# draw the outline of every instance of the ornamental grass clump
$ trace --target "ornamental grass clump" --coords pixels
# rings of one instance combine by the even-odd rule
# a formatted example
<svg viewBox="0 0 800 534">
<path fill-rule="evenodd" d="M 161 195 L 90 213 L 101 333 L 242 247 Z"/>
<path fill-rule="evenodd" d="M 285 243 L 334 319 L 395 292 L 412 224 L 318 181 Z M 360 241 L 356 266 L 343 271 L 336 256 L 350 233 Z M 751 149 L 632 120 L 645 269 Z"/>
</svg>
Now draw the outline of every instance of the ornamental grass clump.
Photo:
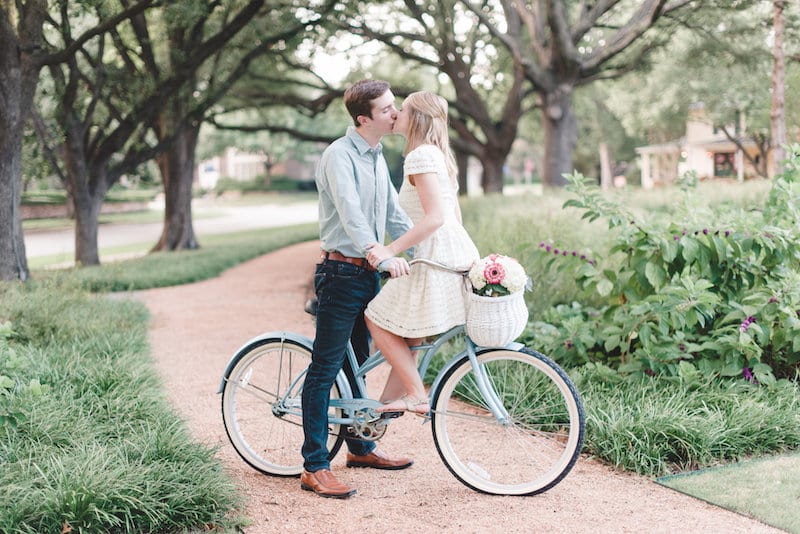
<svg viewBox="0 0 800 534">
<path fill-rule="evenodd" d="M 694 187 L 685 187 L 679 208 L 668 214 L 636 214 L 621 203 L 613 202 L 578 174 L 570 177 L 572 197 L 563 206 L 580 210 L 588 221 L 606 220 L 613 240 L 609 250 L 596 250 L 591 253 L 596 262 L 578 261 L 581 254 L 556 255 L 545 247 L 538 247 L 542 254 L 552 254 L 549 266 L 571 272 L 580 286 L 602 298 L 603 305 L 563 304 L 546 311 L 530 332 L 534 344 L 567 366 L 600 361 L 625 373 L 674 376 L 697 372 L 710 377 L 743 377 L 747 368 L 752 380 L 766 386 L 775 382 L 776 377 L 794 377 L 800 357 L 800 146 L 793 146 L 784 173 L 775 178 L 768 198 L 758 210 L 745 210 L 736 205 L 702 206 L 693 195 Z"/>
</svg>

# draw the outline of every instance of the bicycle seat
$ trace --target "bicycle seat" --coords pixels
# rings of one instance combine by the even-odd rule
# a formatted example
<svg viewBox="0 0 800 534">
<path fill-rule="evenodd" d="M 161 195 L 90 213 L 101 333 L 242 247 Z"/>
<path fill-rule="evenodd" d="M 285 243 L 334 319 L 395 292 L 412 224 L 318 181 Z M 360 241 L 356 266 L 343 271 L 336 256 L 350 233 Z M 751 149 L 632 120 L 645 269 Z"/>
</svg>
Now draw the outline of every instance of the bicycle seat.
<svg viewBox="0 0 800 534">
<path fill-rule="evenodd" d="M 318 305 L 318 301 L 316 297 L 312 297 L 307 300 L 304 307 L 304 311 L 312 316 L 316 316 Z"/>
</svg>

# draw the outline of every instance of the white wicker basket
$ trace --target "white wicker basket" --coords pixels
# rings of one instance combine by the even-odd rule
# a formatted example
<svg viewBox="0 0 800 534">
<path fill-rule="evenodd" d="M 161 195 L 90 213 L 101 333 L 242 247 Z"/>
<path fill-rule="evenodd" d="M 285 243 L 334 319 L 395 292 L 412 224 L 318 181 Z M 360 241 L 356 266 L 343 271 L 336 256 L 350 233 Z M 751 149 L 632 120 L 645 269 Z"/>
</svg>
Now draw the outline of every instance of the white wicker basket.
<svg viewBox="0 0 800 534">
<path fill-rule="evenodd" d="M 478 345 L 488 347 L 497 347 L 506 345 L 518 337 L 525 328 L 528 318 L 528 310 L 523 297 L 525 291 L 519 291 L 510 295 L 498 297 L 489 297 L 477 295 L 471 291 L 468 291 L 466 330 L 468 336 Z"/>
</svg>

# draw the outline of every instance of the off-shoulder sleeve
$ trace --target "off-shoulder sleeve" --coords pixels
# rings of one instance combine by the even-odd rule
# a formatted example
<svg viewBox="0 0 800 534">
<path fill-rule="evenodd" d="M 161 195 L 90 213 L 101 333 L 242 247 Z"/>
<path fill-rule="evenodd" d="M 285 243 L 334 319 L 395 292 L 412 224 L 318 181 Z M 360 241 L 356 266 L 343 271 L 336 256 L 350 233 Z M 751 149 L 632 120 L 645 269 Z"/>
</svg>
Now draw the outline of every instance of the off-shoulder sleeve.
<svg viewBox="0 0 800 534">
<path fill-rule="evenodd" d="M 441 151 L 436 147 L 432 145 L 421 145 L 409 153 L 406 158 L 404 164 L 404 175 L 410 175 L 428 173 L 434 173 L 438 172 L 440 163 L 443 158 Z"/>
</svg>

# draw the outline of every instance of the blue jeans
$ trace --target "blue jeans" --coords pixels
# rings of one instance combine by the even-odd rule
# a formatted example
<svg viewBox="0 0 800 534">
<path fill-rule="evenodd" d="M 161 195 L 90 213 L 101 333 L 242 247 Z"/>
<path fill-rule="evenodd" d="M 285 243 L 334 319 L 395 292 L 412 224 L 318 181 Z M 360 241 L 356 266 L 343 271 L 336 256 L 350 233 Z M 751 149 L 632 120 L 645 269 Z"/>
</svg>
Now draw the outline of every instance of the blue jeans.
<svg viewBox="0 0 800 534">
<path fill-rule="evenodd" d="M 378 273 L 348 263 L 329 261 L 317 265 L 314 282 L 318 305 L 316 319 L 316 333 L 311 360 L 304 383 L 302 394 L 304 441 L 301 452 L 304 458 L 304 468 L 310 472 L 330 468 L 330 458 L 327 446 L 329 395 L 338 373 L 343 367 L 355 396 L 360 396 L 356 388 L 353 372 L 345 357 L 348 340 L 352 341 L 359 363 L 363 362 L 369 354 L 369 335 L 363 315 L 367 305 L 381 288 Z M 375 449 L 375 443 L 350 438 L 346 440 L 348 448 L 354 455 L 365 455 Z"/>
</svg>

